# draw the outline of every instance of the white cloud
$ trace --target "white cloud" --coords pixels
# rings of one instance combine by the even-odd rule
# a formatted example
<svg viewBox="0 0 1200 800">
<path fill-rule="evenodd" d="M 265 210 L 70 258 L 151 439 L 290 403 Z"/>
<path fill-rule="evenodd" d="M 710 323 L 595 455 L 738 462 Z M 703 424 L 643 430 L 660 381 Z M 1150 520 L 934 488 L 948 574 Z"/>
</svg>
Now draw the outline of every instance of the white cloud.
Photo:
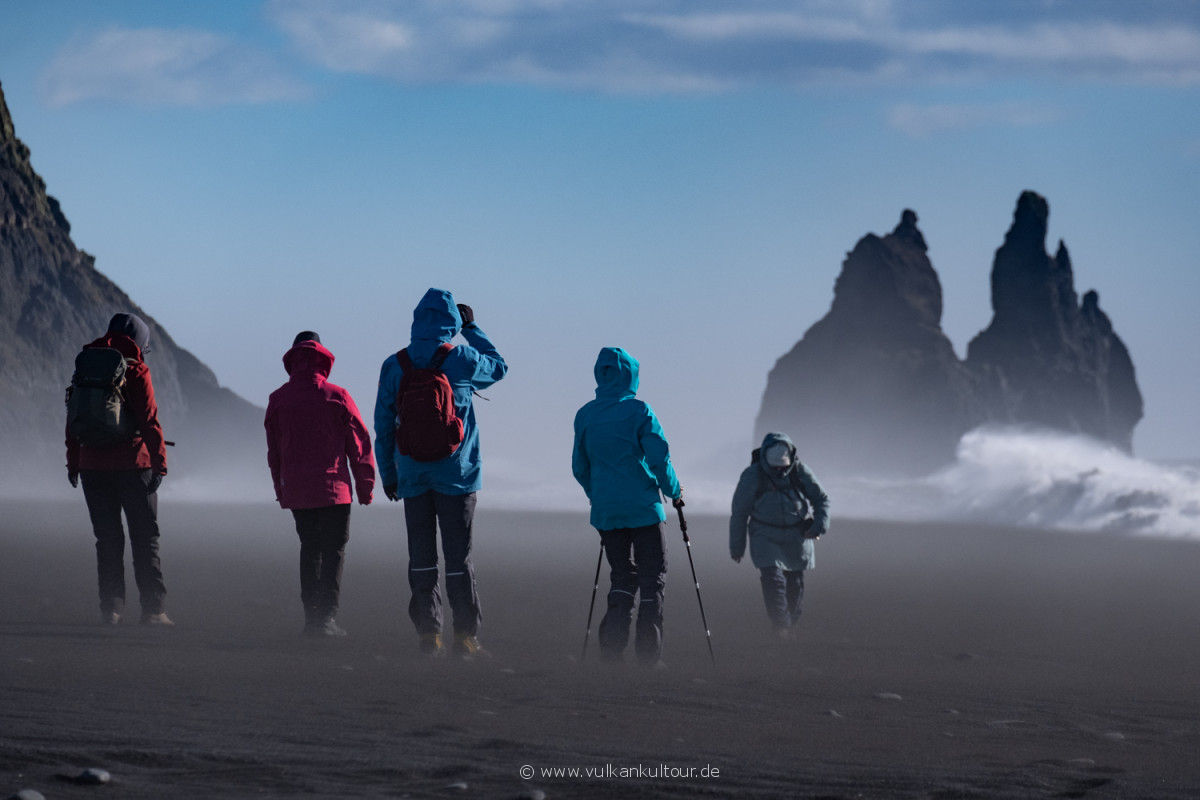
<svg viewBox="0 0 1200 800">
<path fill-rule="evenodd" d="M 1139 18 L 1133 5 L 1121 8 L 1122 20 L 1104 16 L 1106 4 L 1047 5 L 1034 14 L 1027 3 L 964 4 L 949 2 L 906 4 L 882 0 L 759 0 L 748 2 L 696 0 L 270 0 L 267 13 L 308 59 L 335 70 L 381 75 L 405 82 L 527 82 L 608 90 L 680 91 L 762 85 L 818 85 L 905 80 L 978 80 L 1024 78 L 1136 82 L 1173 85 L 1200 85 L 1200 20 L 1185 10 L 1163 19 L 1162 7 L 1151 3 Z"/>
<path fill-rule="evenodd" d="M 40 88 L 47 102 L 56 107 L 95 98 L 149 105 L 211 106 L 232 103 L 259 103 L 299 98 L 307 92 L 303 85 L 291 77 L 269 57 L 238 45 L 231 38 L 205 31 L 156 29 L 130 29 L 113 27 L 93 35 L 77 37 L 64 45 L 41 77 Z"/>
</svg>

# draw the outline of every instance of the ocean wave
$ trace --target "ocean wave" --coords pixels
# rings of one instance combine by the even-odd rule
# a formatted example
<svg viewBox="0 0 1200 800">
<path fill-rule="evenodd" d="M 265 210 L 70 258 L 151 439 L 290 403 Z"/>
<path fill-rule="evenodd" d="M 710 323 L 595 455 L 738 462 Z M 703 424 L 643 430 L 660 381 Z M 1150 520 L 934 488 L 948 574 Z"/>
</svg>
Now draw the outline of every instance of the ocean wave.
<svg viewBox="0 0 1200 800">
<path fill-rule="evenodd" d="M 1200 471 L 1191 466 L 1156 463 L 1135 457 L 1088 437 L 1033 429 L 985 427 L 971 431 L 961 438 L 954 463 L 926 477 L 910 481 L 849 481 L 838 487 L 846 501 L 841 507 L 853 515 L 887 519 L 963 520 L 1044 528 L 1200 538 Z"/>
</svg>

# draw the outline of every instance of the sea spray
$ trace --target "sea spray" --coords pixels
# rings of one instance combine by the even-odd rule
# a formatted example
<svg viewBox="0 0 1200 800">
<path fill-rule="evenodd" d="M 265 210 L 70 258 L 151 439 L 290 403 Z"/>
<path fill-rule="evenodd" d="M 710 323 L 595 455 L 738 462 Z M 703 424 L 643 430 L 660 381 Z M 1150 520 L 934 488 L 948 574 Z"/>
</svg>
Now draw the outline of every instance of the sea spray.
<svg viewBox="0 0 1200 800">
<path fill-rule="evenodd" d="M 1163 536 L 1200 538 L 1200 470 L 1186 466 L 1160 464 L 1137 458 L 1088 437 L 1036 429 L 985 427 L 968 432 L 960 441 L 955 462 L 929 476 L 914 480 L 843 481 L 830 488 L 835 510 L 849 516 L 904 520 L 964 520 L 1045 528 L 1106 531 Z"/>
</svg>

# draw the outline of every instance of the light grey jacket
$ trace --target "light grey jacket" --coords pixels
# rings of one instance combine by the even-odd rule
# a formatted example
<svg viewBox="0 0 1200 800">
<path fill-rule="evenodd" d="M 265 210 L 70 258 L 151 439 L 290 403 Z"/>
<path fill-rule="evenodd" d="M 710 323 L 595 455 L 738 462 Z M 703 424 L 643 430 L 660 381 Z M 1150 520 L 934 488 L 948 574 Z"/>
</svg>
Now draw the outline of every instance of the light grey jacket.
<svg viewBox="0 0 1200 800">
<path fill-rule="evenodd" d="M 795 445 L 785 433 L 767 433 L 760 448 L 752 453 L 752 462 L 742 473 L 733 496 L 730 523 L 730 553 L 733 558 L 742 558 L 749 540 L 752 563 L 758 568 L 777 567 L 791 572 L 815 567 L 814 540 L 829 530 L 829 499 L 810 470 L 797 460 Z M 759 455 L 777 442 L 787 443 L 792 456 L 792 465 L 784 470 L 769 467 Z"/>
</svg>

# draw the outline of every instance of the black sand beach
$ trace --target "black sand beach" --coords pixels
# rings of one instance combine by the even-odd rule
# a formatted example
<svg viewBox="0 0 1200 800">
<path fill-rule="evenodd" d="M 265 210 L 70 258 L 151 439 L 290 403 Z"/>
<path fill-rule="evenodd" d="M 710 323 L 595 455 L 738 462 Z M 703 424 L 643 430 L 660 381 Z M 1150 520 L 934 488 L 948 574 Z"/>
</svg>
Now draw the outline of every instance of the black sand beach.
<svg viewBox="0 0 1200 800">
<path fill-rule="evenodd" d="M 92 541 L 83 502 L 54 506 L 8 502 L 0 511 L 0 797 L 28 787 L 50 798 L 537 797 L 1028 798 L 1032 797 L 1173 798 L 1200 797 L 1200 543 L 980 527 L 885 524 L 836 519 L 809 579 L 801 632 L 795 643 L 774 642 L 762 611 L 756 570 L 728 559 L 724 518 L 699 516 L 688 521 L 718 666 L 710 666 L 684 547 L 673 519 L 668 534 L 665 671 L 605 667 L 580 655 L 599 540 L 582 515 L 480 511 L 475 559 L 484 613 L 481 639 L 495 656 L 487 662 L 428 661 L 419 656 L 409 622 L 401 510 L 388 504 L 354 511 L 340 618 L 349 638 L 302 639 L 296 568 L 298 545 L 289 514 L 270 507 L 181 505 L 162 499 L 163 560 L 174 630 L 98 626 Z M 80 786 L 60 779 L 92 766 L 112 773 L 109 786 Z M 136 593 L 129 570 L 131 617 L 136 617 Z M 576 768 L 580 778 L 541 772 Z"/>
</svg>

